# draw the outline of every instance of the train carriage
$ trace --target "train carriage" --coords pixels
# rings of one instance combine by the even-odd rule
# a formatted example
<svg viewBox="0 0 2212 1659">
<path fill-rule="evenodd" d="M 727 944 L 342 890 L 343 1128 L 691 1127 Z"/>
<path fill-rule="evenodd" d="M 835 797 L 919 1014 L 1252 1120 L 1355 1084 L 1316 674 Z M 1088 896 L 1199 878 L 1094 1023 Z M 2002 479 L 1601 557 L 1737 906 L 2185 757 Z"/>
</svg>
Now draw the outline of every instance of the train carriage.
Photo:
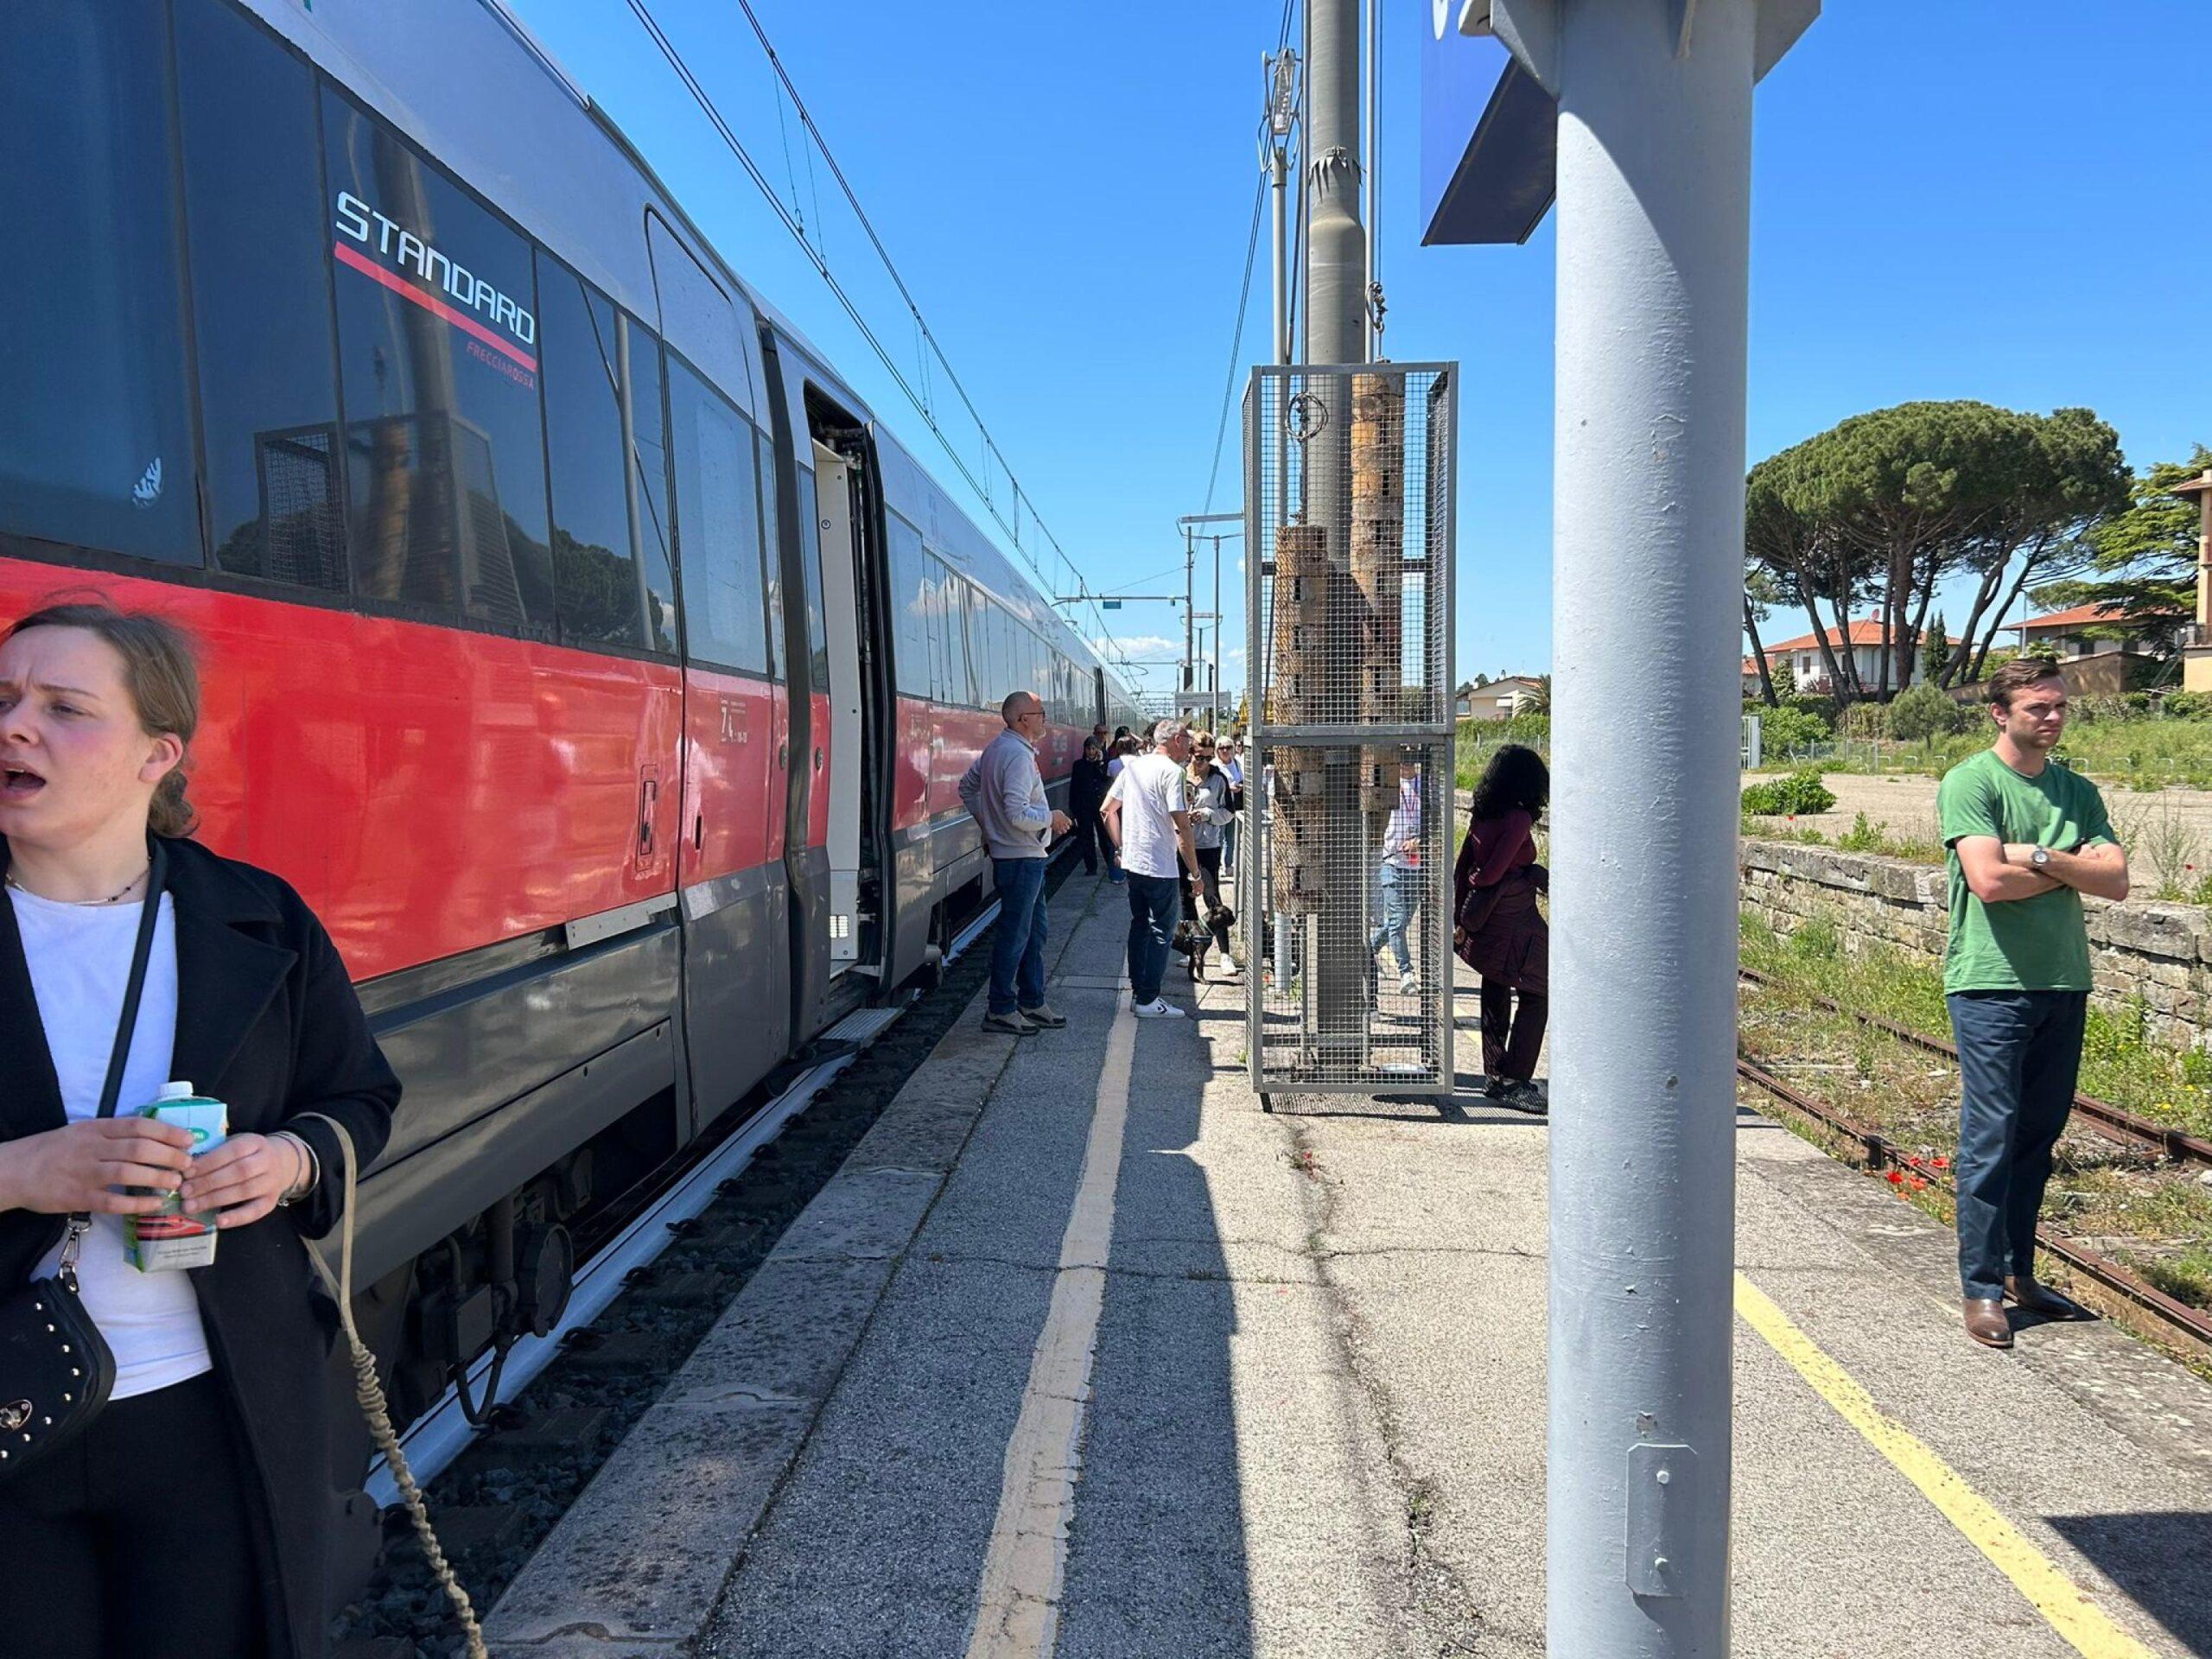
<svg viewBox="0 0 2212 1659">
<path fill-rule="evenodd" d="M 356 1282 L 401 1415 L 425 1412 L 474 1357 L 552 1319 L 574 1265 L 702 1141 L 750 1111 L 831 1025 L 931 971 L 957 918 L 984 901 L 988 862 L 956 792 L 1009 689 L 1035 690 L 1051 717 L 1042 763 L 1057 803 L 1086 729 L 1135 699 L 839 377 L 709 245 L 619 131 L 494 0 L 34 0 L 0 12 L 0 202 L 14 246 L 0 280 L 0 618 L 86 587 L 176 617 L 202 641 L 209 674 L 193 785 L 208 844 L 289 878 L 331 928 L 407 1091 L 390 1147 L 363 1183 Z M 334 1510 L 372 1548 L 359 1455 L 334 1471 Z"/>
</svg>

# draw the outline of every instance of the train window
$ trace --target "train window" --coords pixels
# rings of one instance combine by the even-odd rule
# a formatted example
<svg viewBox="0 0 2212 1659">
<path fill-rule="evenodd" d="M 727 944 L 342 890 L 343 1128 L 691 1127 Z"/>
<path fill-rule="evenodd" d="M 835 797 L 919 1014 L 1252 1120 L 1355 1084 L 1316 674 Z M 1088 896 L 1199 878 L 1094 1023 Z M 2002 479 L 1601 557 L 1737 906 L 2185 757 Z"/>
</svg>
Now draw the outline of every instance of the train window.
<svg viewBox="0 0 2212 1659">
<path fill-rule="evenodd" d="M 932 561 L 938 584 L 935 620 L 944 676 L 938 693 L 944 702 L 968 707 L 976 702 L 970 683 L 965 632 L 963 584 L 941 561 Z"/>
<path fill-rule="evenodd" d="M 801 564 L 811 690 L 826 695 L 830 689 L 828 652 L 821 572 L 820 523 L 815 472 L 804 467 L 798 473 L 798 505 L 801 530 Z"/>
<path fill-rule="evenodd" d="M 340 435 L 329 283 L 323 237 L 312 71 L 224 0 L 188 0 L 175 10 L 177 59 L 206 468 L 204 482 L 215 558 L 224 570 L 341 593 L 346 591 Z"/>
<path fill-rule="evenodd" d="M 642 578 L 645 596 L 646 642 L 650 649 L 673 654 L 677 648 L 671 520 L 669 501 L 669 472 L 660 344 L 654 337 L 626 315 L 620 321 L 628 343 L 617 359 L 628 369 L 634 467 L 639 501 L 639 518 Z"/>
<path fill-rule="evenodd" d="M 906 696 L 926 698 L 934 695 L 931 631 L 929 615 L 934 599 L 929 569 L 932 563 L 924 552 L 919 532 L 896 514 L 887 514 L 891 604 L 894 618 L 896 680 L 899 692 Z"/>
<path fill-rule="evenodd" d="M 347 463 L 350 559 L 355 594 L 457 613 L 538 637 L 549 636 L 551 603 L 538 381 L 538 334 L 530 245 L 383 124 L 333 88 L 324 90 L 323 118 Z"/>
<path fill-rule="evenodd" d="M 752 429 L 741 416 L 683 363 L 671 359 L 668 365 L 670 433 L 676 483 L 676 524 L 688 652 L 692 659 L 758 673 L 768 667 L 755 452 Z"/>
<path fill-rule="evenodd" d="M 775 452 L 768 433 L 757 434 L 757 451 L 760 461 L 761 523 L 761 540 L 766 578 L 768 634 L 771 677 L 779 682 L 785 681 L 786 659 L 779 510 Z"/>
<path fill-rule="evenodd" d="M 538 262 L 546 396 L 545 432 L 551 487 L 552 548 L 562 641 L 572 645 L 644 645 L 643 596 L 632 548 L 632 526 L 623 448 L 616 314 L 610 302 L 556 261 L 541 253 Z"/>
<path fill-rule="evenodd" d="M 0 5 L 0 217 L 17 245 L 0 271 L 0 531 L 174 563 L 202 563 L 175 249 L 162 0 L 92 5 Z"/>
</svg>

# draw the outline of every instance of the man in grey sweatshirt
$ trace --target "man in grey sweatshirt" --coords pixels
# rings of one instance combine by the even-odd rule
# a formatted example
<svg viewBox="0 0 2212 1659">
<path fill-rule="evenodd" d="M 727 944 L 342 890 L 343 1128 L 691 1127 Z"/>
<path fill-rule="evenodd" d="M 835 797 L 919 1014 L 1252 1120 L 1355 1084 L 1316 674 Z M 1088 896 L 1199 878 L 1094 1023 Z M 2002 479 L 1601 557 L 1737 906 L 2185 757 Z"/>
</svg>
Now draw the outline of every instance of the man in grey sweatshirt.
<svg viewBox="0 0 2212 1659">
<path fill-rule="evenodd" d="M 959 783 L 960 799 L 979 825 L 988 851 L 1001 907 L 994 939 L 986 1028 L 1023 1035 L 1067 1024 L 1045 1001 L 1046 903 L 1044 877 L 1049 842 L 1071 828 L 1071 820 L 1049 805 L 1034 752 L 1047 724 L 1041 702 L 1028 692 L 1015 692 L 1004 698 L 1001 710 L 1007 728 L 985 747 Z"/>
</svg>

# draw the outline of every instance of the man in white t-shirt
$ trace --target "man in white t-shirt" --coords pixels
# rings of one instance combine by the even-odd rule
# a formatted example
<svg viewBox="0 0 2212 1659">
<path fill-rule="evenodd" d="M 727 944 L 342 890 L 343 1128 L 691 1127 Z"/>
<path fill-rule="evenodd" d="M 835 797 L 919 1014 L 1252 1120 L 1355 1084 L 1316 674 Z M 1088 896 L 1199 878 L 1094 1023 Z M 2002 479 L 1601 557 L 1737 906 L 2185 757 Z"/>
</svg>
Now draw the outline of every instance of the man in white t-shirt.
<svg viewBox="0 0 2212 1659">
<path fill-rule="evenodd" d="M 1184 769 L 1192 753 L 1189 733 L 1174 721 L 1161 721 L 1154 728 L 1154 750 L 1128 759 L 1116 778 L 1102 808 L 1102 819 L 1121 856 L 1131 913 L 1128 954 L 1135 1014 L 1142 1018 L 1184 1017 L 1185 1010 L 1166 1001 L 1160 994 L 1180 902 L 1177 861 L 1179 854 L 1193 872 L 1199 868 L 1191 831 Z"/>
</svg>

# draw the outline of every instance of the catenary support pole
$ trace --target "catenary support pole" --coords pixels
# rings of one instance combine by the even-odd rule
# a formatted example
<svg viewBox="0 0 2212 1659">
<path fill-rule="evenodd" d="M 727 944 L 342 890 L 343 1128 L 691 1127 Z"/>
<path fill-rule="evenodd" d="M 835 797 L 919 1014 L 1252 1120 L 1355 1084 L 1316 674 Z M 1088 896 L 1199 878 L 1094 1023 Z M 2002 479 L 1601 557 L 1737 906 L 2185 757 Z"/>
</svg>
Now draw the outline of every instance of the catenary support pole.
<svg viewBox="0 0 2212 1659">
<path fill-rule="evenodd" d="M 1496 0 L 1491 24 L 1559 105 L 1554 537 L 1548 1626 L 1550 1652 L 1615 1659 L 1717 1659 L 1729 1651 L 1737 808 L 1751 118 L 1755 77 L 1817 8 L 1817 0 L 1767 0 L 1770 39 L 1761 39 L 1761 0 Z M 1663 673 L 1649 652 L 1669 642 Z"/>
<path fill-rule="evenodd" d="M 1355 366 L 1366 362 L 1366 250 L 1359 215 L 1361 0 L 1308 0 L 1306 83 L 1306 364 Z M 1322 802 L 1327 826 L 1324 891 L 1319 913 L 1308 920 L 1308 1003 L 1322 1047 L 1343 1059 L 1364 1042 L 1369 956 L 1363 951 L 1366 875 L 1362 867 L 1357 747 L 1326 751 Z M 1313 377 L 1306 385 L 1325 408 L 1316 436 L 1306 445 L 1306 523 L 1325 531 L 1332 601 L 1326 681 L 1333 688 L 1352 684 L 1358 632 L 1350 626 L 1348 538 L 1352 373 Z M 1331 709 L 1326 718 L 1344 718 L 1346 711 Z"/>
</svg>

